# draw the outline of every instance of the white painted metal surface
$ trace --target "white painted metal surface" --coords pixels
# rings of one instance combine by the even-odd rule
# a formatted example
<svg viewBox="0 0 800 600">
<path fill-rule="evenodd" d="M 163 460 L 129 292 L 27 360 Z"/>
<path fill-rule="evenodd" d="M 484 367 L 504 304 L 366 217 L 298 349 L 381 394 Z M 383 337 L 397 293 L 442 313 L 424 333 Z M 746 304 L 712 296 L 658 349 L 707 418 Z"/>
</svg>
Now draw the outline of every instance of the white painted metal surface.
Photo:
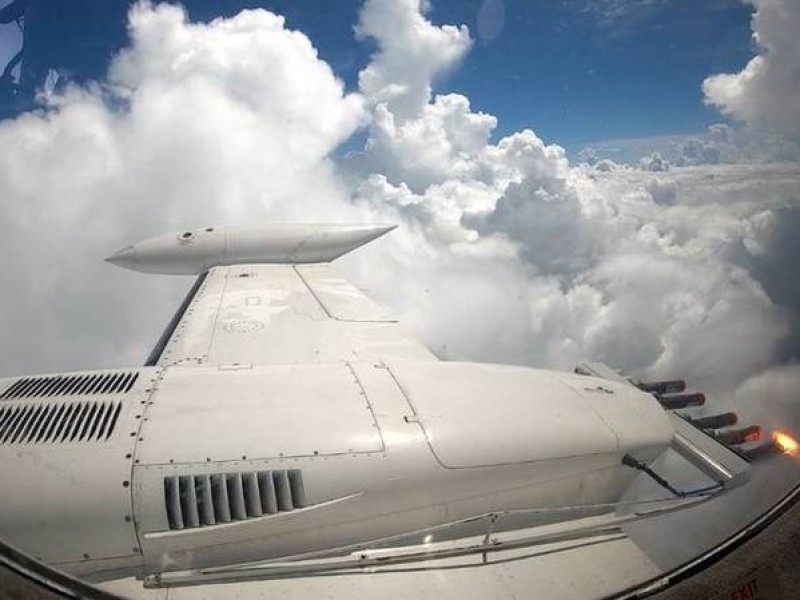
<svg viewBox="0 0 800 600">
<path fill-rule="evenodd" d="M 140 464 L 197 463 L 237 460 L 244 456 L 263 459 L 268 458 L 341 455 L 383 451 L 383 444 L 371 408 L 351 370 L 344 365 L 314 365 L 300 367 L 292 366 L 253 367 L 230 369 L 188 367 L 168 370 L 158 383 L 142 429 L 143 441 L 136 452 Z"/>
<path fill-rule="evenodd" d="M 431 352 L 407 333 L 371 300 L 341 277 L 328 265 L 299 266 L 287 265 L 248 265 L 212 268 L 158 359 L 158 364 L 165 366 L 177 364 L 214 365 L 240 363 L 265 364 L 302 364 L 397 360 L 431 361 L 436 360 Z"/>
<path fill-rule="evenodd" d="M 199 274 L 213 267 L 222 265 L 275 263 L 288 264 L 317 263 L 328 262 L 392 230 L 393 226 L 280 224 L 254 226 L 222 226 L 193 229 L 148 239 L 123 249 L 105 259 L 119 266 L 147 273 L 178 274 Z"/>
<path fill-rule="evenodd" d="M 11 399 L 0 399 L 3 412 L 38 406 L 60 407 L 50 413 L 49 420 L 40 412 L 38 422 L 34 416 L 19 431 L 29 433 L 24 440 L 6 437 L 14 418 L 3 418 L 0 426 L 0 474 L 0 535 L 10 543 L 18 545 L 46 562 L 76 573 L 120 569 L 140 569 L 143 560 L 134 525 L 130 486 L 134 451 L 141 422 L 141 415 L 157 370 L 141 368 L 134 386 L 126 393 L 82 393 L 79 388 L 53 394 L 40 385 L 41 391 Z M 113 402 L 121 407 L 112 427 L 113 414 L 104 422 L 109 436 L 88 435 L 104 425 L 90 418 L 92 407 Z M 61 379 L 89 377 L 91 372 L 58 375 Z M 37 441 L 29 435 L 38 427 L 42 437 Z M 104 371 L 99 375 L 108 375 L 114 371 Z M 70 405 L 76 409 L 69 413 Z"/>
<path fill-rule="evenodd" d="M 481 556 L 474 556 L 469 564 L 458 558 L 444 559 L 435 562 L 333 576 L 315 577 L 296 577 L 267 581 L 251 580 L 243 582 L 172 588 L 144 589 L 140 581 L 132 579 L 110 581 L 100 585 L 104 589 L 136 600 L 182 600 L 186 599 L 227 600 L 233 598 L 303 600 L 311 598 L 346 598 L 370 600 L 405 598 L 433 599 L 452 598 L 496 599 L 557 598 L 561 600 L 582 600 L 606 597 L 622 589 L 658 575 L 660 571 L 636 546 L 624 537 L 611 536 L 607 538 L 578 542 L 559 542 L 540 547 L 533 551 L 527 548 L 510 551 L 500 561 L 483 563 Z"/>
<path fill-rule="evenodd" d="M 157 369 L 146 369 L 147 379 L 126 401 L 125 428 L 113 446 L 84 451 L 17 451 L 0 467 L 4 482 L 22 469 L 21 489 L 0 493 L 0 534 L 28 550 L 42 548 L 54 533 L 31 533 L 46 510 L 59 542 L 45 560 L 56 560 L 72 571 L 103 578 L 111 567 L 139 576 L 320 554 L 345 555 L 356 550 L 442 542 L 475 536 L 489 515 L 507 515 L 491 523 L 506 532 L 612 510 L 637 472 L 621 463 L 624 453 L 650 463 L 670 445 L 675 431 L 656 399 L 626 384 L 520 367 L 440 362 L 379 307 L 334 272 L 327 261 L 388 231 L 386 227 L 277 226 L 257 228 L 209 228 L 149 240 L 112 256 L 110 261 L 145 272 L 208 273 L 158 346 Z M 53 499 L 35 500 L 42 478 L 53 479 Z M 461 564 L 476 585 L 493 586 L 469 564 Z M 460 590 L 461 580 L 453 575 L 446 588 Z M 515 568 L 497 567 L 496 578 Z M 98 565 L 95 556 L 112 562 Z"/>
<path fill-rule="evenodd" d="M 649 458 L 657 455 L 672 438 L 672 428 L 662 408 L 652 399 L 631 387 L 608 382 L 600 386 L 591 378 L 512 366 L 462 363 L 424 364 L 400 364 L 391 367 L 414 409 L 434 453 L 443 466 L 450 468 L 474 467 L 613 453 L 635 450 Z"/>
<path fill-rule="evenodd" d="M 618 445 L 610 425 L 594 416 L 589 427 L 576 429 L 593 410 L 594 392 L 579 393 L 539 371 L 501 366 L 449 363 L 401 363 L 399 367 L 358 363 L 343 365 L 289 366 L 248 366 L 233 368 L 173 367 L 155 384 L 151 403 L 147 408 L 134 470 L 134 504 L 148 572 L 219 565 L 352 547 L 496 511 L 574 506 L 576 515 L 604 504 L 609 511 L 635 473 L 620 463 L 621 452 L 631 450 L 645 459 L 662 451 L 671 441 L 671 429 L 662 427 L 648 439 L 648 446 Z M 302 470 L 308 508 L 181 530 L 169 530 L 164 492 L 165 477 L 206 477 L 222 473 L 252 473 L 289 469 Z M 476 460 L 450 470 L 435 453 L 438 449 L 426 419 L 419 420 L 405 390 L 425 390 L 430 383 L 432 405 L 438 396 L 451 417 L 457 413 L 452 399 L 460 397 L 463 419 L 450 426 L 446 442 L 454 452 L 510 452 L 510 460 Z M 530 515 L 533 523 L 566 518 L 548 511 Z M 480 385 L 470 390 L 447 382 L 473 383 L 480 379 Z M 526 389 L 544 398 L 540 403 L 530 401 Z M 429 365 L 447 367 L 439 371 L 426 370 Z M 484 391 L 489 391 L 495 400 L 488 403 Z M 638 401 L 655 402 L 643 393 Z M 547 430 L 554 418 L 556 429 Z M 513 402 L 503 408 L 503 398 Z"/>
<path fill-rule="evenodd" d="M 672 448 L 686 460 L 714 481 L 728 487 L 732 487 L 741 483 L 749 476 L 749 462 L 733 450 L 721 444 L 706 432 L 687 421 L 684 417 L 671 412 L 667 415 L 675 432 L 673 439 Z M 579 364 L 574 371 L 609 381 L 628 387 L 633 386 L 632 382 L 604 364 L 596 362 Z M 630 406 L 626 411 L 636 409 Z"/>
</svg>

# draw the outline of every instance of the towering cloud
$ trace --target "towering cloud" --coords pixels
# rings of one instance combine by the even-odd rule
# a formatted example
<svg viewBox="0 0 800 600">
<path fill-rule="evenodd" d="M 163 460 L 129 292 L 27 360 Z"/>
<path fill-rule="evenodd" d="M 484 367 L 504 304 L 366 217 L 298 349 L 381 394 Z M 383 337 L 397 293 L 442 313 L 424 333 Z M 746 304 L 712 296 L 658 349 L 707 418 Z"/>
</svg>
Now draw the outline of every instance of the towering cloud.
<svg viewBox="0 0 800 600">
<path fill-rule="evenodd" d="M 532 131 L 517 132 L 492 145 L 489 138 L 497 120 L 485 113 L 473 112 L 468 99 L 458 94 L 428 95 L 424 104 L 411 112 L 393 108 L 362 86 L 367 104 L 373 107 L 365 150 L 341 164 L 359 174 L 356 202 L 400 220 L 413 243 L 387 242 L 392 277 L 377 288 L 394 292 L 383 299 L 394 304 L 432 345 L 447 355 L 568 367 L 588 355 L 645 375 L 683 374 L 718 391 L 729 391 L 779 357 L 796 320 L 795 308 L 776 306 L 765 292 L 752 258 L 773 234 L 764 224 L 785 207 L 800 203 L 800 172 L 797 167 L 712 166 L 668 169 L 668 163 L 657 154 L 649 158 L 646 171 L 570 166 L 561 147 L 541 141 Z M 707 146 L 688 143 L 681 153 L 699 162 L 709 162 Z M 399 32 L 370 29 L 381 52 Z M 718 125 L 710 135 L 723 136 L 728 130 Z M 362 15 L 374 15 L 368 2 Z"/>
<path fill-rule="evenodd" d="M 246 11 L 230 19 L 203 24 L 189 24 L 183 11 L 175 6 L 139 4 L 130 13 L 131 44 L 114 60 L 107 80 L 84 89 L 73 87 L 45 99 L 43 108 L 0 124 L 0 236 L 5 274 L 0 297 L 0 369 L 6 373 L 140 361 L 172 310 L 185 280 L 148 280 L 127 276 L 102 263 L 102 258 L 122 245 L 151 234 L 209 223 L 264 219 L 305 220 L 353 220 L 356 216 L 327 156 L 355 131 L 365 117 L 361 95 L 347 93 L 304 34 L 285 29 L 283 18 L 264 11 Z"/>
<path fill-rule="evenodd" d="M 470 47 L 471 41 L 466 26 L 457 27 L 448 25 L 436 27 L 424 17 L 427 0 L 370 0 L 364 4 L 355 32 L 359 38 L 372 37 L 379 41 L 380 49 L 367 67 L 362 70 L 359 76 L 359 87 L 372 102 L 384 103 L 396 118 L 416 117 L 430 98 L 432 80 L 458 63 Z"/>
<path fill-rule="evenodd" d="M 739 73 L 714 75 L 704 80 L 703 87 L 707 102 L 719 108 L 722 112 L 754 125 L 765 125 L 782 132 L 800 133 L 800 104 L 797 100 L 800 95 L 800 72 L 797 66 L 800 62 L 800 44 L 796 41 L 800 27 L 800 4 L 795 0 L 750 0 L 756 9 L 753 19 L 753 36 L 759 52 Z"/>
</svg>

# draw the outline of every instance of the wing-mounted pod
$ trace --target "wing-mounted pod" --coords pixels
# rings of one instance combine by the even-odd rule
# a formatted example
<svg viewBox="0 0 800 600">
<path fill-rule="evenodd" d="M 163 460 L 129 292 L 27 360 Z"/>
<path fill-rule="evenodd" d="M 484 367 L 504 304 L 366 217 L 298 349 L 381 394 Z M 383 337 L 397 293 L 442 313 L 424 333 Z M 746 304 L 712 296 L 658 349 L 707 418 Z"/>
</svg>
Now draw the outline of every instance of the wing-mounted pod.
<svg viewBox="0 0 800 600">
<path fill-rule="evenodd" d="M 747 462 L 761 459 L 779 453 L 796 454 L 800 448 L 800 444 L 789 434 L 780 430 L 773 431 L 769 439 L 757 446 L 742 449 L 742 445 L 760 440 L 763 432 L 761 426 L 753 425 L 738 429 L 729 429 L 739 421 L 734 411 L 697 418 L 675 412 L 680 409 L 704 405 L 706 398 L 702 392 L 686 392 L 686 384 L 683 379 L 649 382 L 626 378 L 602 363 L 582 363 L 575 368 L 576 373 L 627 382 L 656 397 L 665 409 L 669 411 L 675 430 L 674 449 L 709 476 L 727 486 L 746 472 Z"/>
<path fill-rule="evenodd" d="M 575 369 L 576 373 L 603 378 L 626 383 L 654 396 L 661 404 L 667 412 L 674 429 L 672 449 L 716 483 L 711 489 L 719 489 L 733 486 L 746 477 L 750 460 L 732 444 L 726 444 L 724 439 L 719 439 L 715 434 L 714 427 L 724 428 L 735 422 L 735 416 L 718 415 L 711 417 L 701 424 L 676 411 L 692 406 L 701 406 L 705 401 L 705 396 L 699 392 L 686 392 L 686 383 L 682 380 L 643 382 L 627 378 L 602 363 L 581 363 Z M 625 457 L 623 463 L 634 468 L 647 471 L 646 467 L 631 457 Z M 664 485 L 671 491 L 680 495 L 686 494 L 668 485 Z M 647 473 L 658 482 L 660 478 L 652 472 Z"/>
<path fill-rule="evenodd" d="M 126 268 L 146 273 L 198 275 L 214 267 L 241 264 L 297 264 L 329 262 L 393 230 L 395 225 L 347 225 L 269 224 L 258 226 L 229 226 L 192 229 L 148 239 L 127 247 L 106 258 L 107 262 Z"/>
</svg>

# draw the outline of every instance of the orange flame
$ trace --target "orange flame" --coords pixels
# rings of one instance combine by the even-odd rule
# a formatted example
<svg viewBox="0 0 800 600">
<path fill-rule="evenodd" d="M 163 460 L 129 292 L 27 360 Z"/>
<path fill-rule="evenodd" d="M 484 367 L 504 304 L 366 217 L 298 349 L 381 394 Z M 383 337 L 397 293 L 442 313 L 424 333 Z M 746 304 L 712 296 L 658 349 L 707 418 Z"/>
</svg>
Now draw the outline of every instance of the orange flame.
<svg viewBox="0 0 800 600">
<path fill-rule="evenodd" d="M 796 440 L 786 433 L 781 431 L 775 431 L 773 434 L 773 440 L 778 449 L 787 454 L 794 455 L 800 446 Z"/>
</svg>

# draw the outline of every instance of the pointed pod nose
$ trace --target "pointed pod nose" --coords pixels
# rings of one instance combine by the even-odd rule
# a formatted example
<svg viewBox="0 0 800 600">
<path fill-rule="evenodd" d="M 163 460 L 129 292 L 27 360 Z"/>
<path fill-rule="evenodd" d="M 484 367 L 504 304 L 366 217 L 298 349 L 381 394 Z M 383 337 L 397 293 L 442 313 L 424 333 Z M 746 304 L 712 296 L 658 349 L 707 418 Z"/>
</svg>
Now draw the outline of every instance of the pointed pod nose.
<svg viewBox="0 0 800 600">
<path fill-rule="evenodd" d="M 104 261 L 126 268 L 132 268 L 134 264 L 136 256 L 136 251 L 134 246 L 128 246 L 105 258 Z"/>
</svg>

